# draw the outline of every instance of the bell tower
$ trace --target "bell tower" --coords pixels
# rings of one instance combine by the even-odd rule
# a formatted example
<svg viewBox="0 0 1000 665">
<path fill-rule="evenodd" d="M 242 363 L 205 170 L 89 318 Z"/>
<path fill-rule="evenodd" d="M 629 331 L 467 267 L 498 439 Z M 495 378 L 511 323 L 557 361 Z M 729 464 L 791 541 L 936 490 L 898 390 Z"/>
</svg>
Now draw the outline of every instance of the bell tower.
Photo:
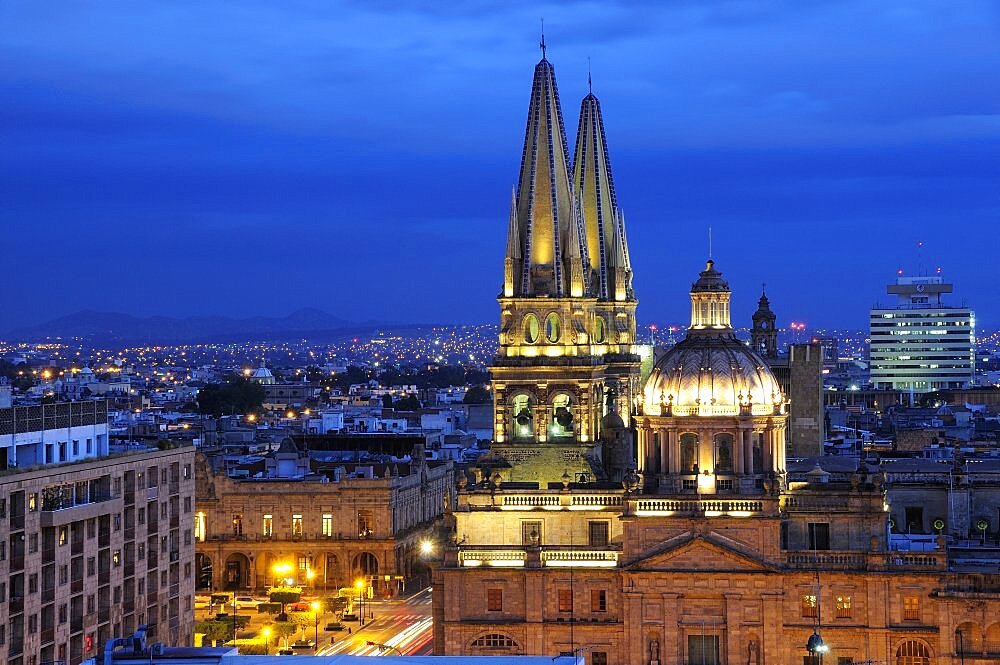
<svg viewBox="0 0 1000 665">
<path fill-rule="evenodd" d="M 494 394 L 494 441 L 488 463 L 506 481 L 558 483 L 567 475 L 574 482 L 590 482 L 603 478 L 601 430 L 608 403 L 629 418 L 629 404 L 637 389 L 639 359 L 635 352 L 635 303 L 622 216 L 616 207 L 597 100 L 592 94 L 584 100 L 575 166 L 571 166 L 554 69 L 544 55 L 535 68 L 518 182 L 512 193 L 502 289 L 498 299 L 501 311 L 499 351 L 491 366 Z"/>
</svg>

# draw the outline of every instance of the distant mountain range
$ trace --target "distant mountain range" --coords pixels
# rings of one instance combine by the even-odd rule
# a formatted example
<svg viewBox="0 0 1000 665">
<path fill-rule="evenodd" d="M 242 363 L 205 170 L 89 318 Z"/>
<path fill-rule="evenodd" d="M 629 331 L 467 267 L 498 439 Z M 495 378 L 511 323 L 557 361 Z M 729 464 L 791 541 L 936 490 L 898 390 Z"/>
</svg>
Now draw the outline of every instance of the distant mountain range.
<svg viewBox="0 0 1000 665">
<path fill-rule="evenodd" d="M 315 308 L 302 308 L 284 317 L 255 317 L 240 319 L 221 316 L 200 316 L 181 318 L 157 316 L 142 318 L 126 314 L 86 310 L 54 319 L 50 321 L 9 331 L 3 336 L 12 340 L 35 340 L 54 337 L 80 337 L 92 340 L 169 343 L 196 341 L 200 342 L 270 338 L 298 333 L 335 331 L 341 329 L 370 327 L 379 324 L 371 322 L 364 324 L 353 323 Z"/>
</svg>

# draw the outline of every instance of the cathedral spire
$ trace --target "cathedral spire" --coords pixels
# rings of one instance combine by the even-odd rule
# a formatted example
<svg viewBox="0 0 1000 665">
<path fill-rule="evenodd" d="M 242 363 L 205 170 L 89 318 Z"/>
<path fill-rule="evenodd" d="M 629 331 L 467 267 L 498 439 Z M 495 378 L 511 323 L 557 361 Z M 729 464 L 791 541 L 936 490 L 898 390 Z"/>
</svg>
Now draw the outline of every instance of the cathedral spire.
<svg viewBox="0 0 1000 665">
<path fill-rule="evenodd" d="M 517 205 L 515 189 L 512 185 L 507 244 L 505 259 L 504 280 L 503 294 L 507 297 L 514 296 L 515 282 L 518 276 L 522 257 L 520 242 L 520 232 L 517 217 Z"/>
<path fill-rule="evenodd" d="M 528 113 L 520 173 L 516 194 L 516 223 L 522 264 L 512 294 L 523 297 L 535 295 L 561 297 L 568 295 L 567 268 L 563 261 L 564 247 L 574 223 L 567 143 L 553 66 L 544 57 L 536 64 Z"/>
<path fill-rule="evenodd" d="M 573 184 L 583 201 L 584 233 L 590 256 L 590 268 L 596 275 L 597 294 L 602 300 L 613 299 L 617 289 L 610 266 L 614 247 L 615 225 L 620 223 L 617 214 L 617 203 L 600 103 L 597 97 L 591 92 L 582 100 L 573 166 Z M 618 228 L 626 256 L 628 252 L 623 228 Z"/>
</svg>

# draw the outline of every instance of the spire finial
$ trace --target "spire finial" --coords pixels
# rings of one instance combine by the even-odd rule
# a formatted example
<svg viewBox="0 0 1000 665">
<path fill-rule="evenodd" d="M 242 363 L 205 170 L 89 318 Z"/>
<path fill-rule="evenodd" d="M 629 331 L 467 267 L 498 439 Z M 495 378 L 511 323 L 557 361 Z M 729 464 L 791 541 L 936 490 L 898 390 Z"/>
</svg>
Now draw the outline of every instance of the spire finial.
<svg viewBox="0 0 1000 665">
<path fill-rule="evenodd" d="M 592 93 L 592 86 L 591 63 L 591 58 L 589 55 L 587 59 L 588 61 L 588 90 L 591 95 Z"/>
<path fill-rule="evenodd" d="M 766 295 L 766 282 L 762 282 L 762 295 Z"/>
<path fill-rule="evenodd" d="M 708 256 L 709 260 L 712 260 L 712 228 L 710 225 L 708 228 Z"/>
<path fill-rule="evenodd" d="M 546 57 L 546 46 L 544 36 L 544 17 L 541 20 L 541 31 L 540 48 L 542 53 L 543 61 Z"/>
</svg>

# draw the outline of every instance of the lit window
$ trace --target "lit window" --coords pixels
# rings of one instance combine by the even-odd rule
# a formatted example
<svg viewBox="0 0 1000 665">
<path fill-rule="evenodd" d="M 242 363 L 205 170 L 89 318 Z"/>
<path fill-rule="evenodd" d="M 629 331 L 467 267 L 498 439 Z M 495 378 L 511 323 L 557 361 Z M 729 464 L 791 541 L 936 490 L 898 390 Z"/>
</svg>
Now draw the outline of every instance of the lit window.
<svg viewBox="0 0 1000 665">
<path fill-rule="evenodd" d="M 852 600 L 851 596 L 836 596 L 836 618 L 850 619 L 852 615 Z"/>
<path fill-rule="evenodd" d="M 903 599 L 903 620 L 916 621 L 920 619 L 920 599 L 916 596 L 905 596 Z"/>
<path fill-rule="evenodd" d="M 273 514 L 264 514 L 262 520 L 262 532 L 265 537 L 271 537 L 273 534 Z"/>
<path fill-rule="evenodd" d="M 322 514 L 322 534 L 327 537 L 331 537 L 333 534 L 333 525 L 332 521 L 333 517 L 332 514 Z"/>
<path fill-rule="evenodd" d="M 804 594 L 801 598 L 801 616 L 804 618 L 818 618 L 818 611 L 817 596 L 813 594 Z"/>
<path fill-rule="evenodd" d="M 292 514 L 292 536 L 302 536 L 302 514 Z"/>
</svg>

